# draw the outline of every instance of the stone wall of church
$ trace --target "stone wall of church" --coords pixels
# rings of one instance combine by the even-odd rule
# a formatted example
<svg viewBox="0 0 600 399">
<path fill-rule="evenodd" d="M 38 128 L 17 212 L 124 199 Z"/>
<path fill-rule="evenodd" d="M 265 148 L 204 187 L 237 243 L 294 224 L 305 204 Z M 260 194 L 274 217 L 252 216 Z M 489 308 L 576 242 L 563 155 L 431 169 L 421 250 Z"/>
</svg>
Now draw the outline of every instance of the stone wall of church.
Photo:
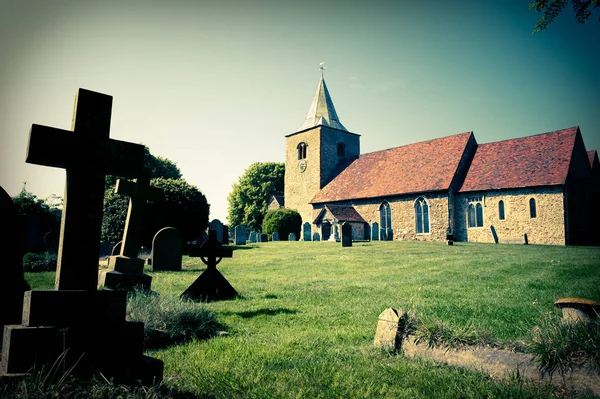
<svg viewBox="0 0 600 399">
<path fill-rule="evenodd" d="M 523 234 L 527 233 L 529 244 L 565 245 L 565 214 L 563 192 L 562 187 L 541 187 L 543 188 L 520 189 L 513 189 L 457 194 L 455 204 L 455 238 L 460 241 L 493 243 L 494 239 L 490 227 L 494 227 L 500 243 L 523 243 Z M 476 200 L 480 196 L 483 209 L 483 227 L 467 227 L 467 211 L 469 200 Z M 531 219 L 529 202 L 532 197 L 536 201 L 536 217 Z M 505 220 L 499 220 L 499 203 L 501 199 L 504 203 Z"/>
<path fill-rule="evenodd" d="M 360 154 L 360 136 L 356 134 L 324 127 L 321 130 L 321 170 L 320 183 L 322 188 L 336 177 L 352 160 L 357 158 Z M 338 156 L 338 144 L 343 144 L 345 148 L 345 157 Z"/>
</svg>

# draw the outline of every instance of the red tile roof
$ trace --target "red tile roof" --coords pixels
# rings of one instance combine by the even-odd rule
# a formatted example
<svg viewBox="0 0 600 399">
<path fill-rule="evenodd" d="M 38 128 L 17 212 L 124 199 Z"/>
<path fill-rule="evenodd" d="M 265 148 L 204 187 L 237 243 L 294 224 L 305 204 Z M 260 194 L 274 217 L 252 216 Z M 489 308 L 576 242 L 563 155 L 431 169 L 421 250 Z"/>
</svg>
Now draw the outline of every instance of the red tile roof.
<svg viewBox="0 0 600 399">
<path fill-rule="evenodd" d="M 571 128 L 520 138 L 483 144 L 479 145 L 460 191 L 459 192 L 555 185 L 561 185 L 566 182 L 576 137 L 579 131 L 578 125 Z"/>
<path fill-rule="evenodd" d="M 362 217 L 356 210 L 353 206 L 336 206 L 326 205 L 325 208 L 338 222 L 361 222 L 365 223 L 365 221 Z"/>
<path fill-rule="evenodd" d="M 421 192 L 447 190 L 451 184 L 469 140 L 473 135 L 472 131 L 455 135 L 362 155 L 354 161 L 312 199 L 311 203 L 320 203 L 363 198 L 370 198 Z"/>
<path fill-rule="evenodd" d="M 595 150 L 591 150 L 587 152 L 589 162 L 591 167 L 593 168 L 594 166 L 595 161 L 598 162 L 598 158 L 597 151 Z"/>
</svg>

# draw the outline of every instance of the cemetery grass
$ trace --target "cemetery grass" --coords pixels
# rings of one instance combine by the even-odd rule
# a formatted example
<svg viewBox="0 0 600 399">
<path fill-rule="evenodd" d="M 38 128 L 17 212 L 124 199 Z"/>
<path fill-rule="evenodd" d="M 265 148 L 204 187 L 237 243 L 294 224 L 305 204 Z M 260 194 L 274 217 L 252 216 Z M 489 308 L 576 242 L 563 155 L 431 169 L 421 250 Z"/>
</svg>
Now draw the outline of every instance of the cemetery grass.
<svg viewBox="0 0 600 399">
<path fill-rule="evenodd" d="M 352 248 L 341 248 L 340 244 L 319 242 L 280 242 L 236 247 L 233 258 L 223 260 L 217 267 L 240 294 L 238 299 L 199 305 L 213 311 L 226 335 L 203 340 L 195 340 L 148 353 L 165 361 L 165 385 L 199 396 L 223 398 L 242 397 L 348 397 L 424 397 L 533 397 L 546 398 L 572 394 L 546 384 L 525 382 L 516 375 L 503 380 L 494 380 L 484 374 L 421 360 L 413 360 L 374 349 L 372 344 L 379 314 L 388 307 L 410 311 L 417 321 L 417 330 L 424 337 L 454 346 L 465 344 L 484 344 L 523 350 L 530 338 L 532 330 L 550 317 L 560 317 L 552 302 L 562 297 L 579 297 L 596 299 L 600 297 L 600 248 L 506 245 L 459 243 L 450 248 L 443 243 L 389 242 L 354 243 Z M 153 290 L 165 296 L 179 296 L 205 268 L 199 259 L 184 257 L 184 270 L 180 272 L 150 272 Z M 53 273 L 25 274 L 34 289 L 52 289 Z"/>
</svg>

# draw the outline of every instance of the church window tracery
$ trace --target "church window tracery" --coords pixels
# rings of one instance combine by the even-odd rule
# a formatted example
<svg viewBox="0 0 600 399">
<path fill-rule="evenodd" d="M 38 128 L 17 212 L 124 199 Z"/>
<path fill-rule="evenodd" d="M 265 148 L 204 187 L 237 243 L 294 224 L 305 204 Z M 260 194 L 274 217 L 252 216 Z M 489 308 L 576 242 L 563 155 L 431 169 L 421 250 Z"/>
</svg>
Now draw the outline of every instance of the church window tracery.
<svg viewBox="0 0 600 399">
<path fill-rule="evenodd" d="M 379 211 L 380 211 L 380 229 L 385 232 L 385 237 L 388 237 L 387 232 L 392 229 L 392 219 L 391 208 L 388 202 L 386 201 L 381 204 Z"/>
<path fill-rule="evenodd" d="M 428 205 L 426 201 L 423 197 L 419 197 L 415 202 L 414 206 L 415 208 L 415 212 L 416 234 L 426 234 L 430 233 L 429 218 L 429 209 Z"/>
<path fill-rule="evenodd" d="M 482 207 L 483 196 L 476 196 L 467 198 L 468 203 L 467 214 L 467 224 L 469 228 L 479 227 L 483 227 L 483 205 Z"/>
</svg>

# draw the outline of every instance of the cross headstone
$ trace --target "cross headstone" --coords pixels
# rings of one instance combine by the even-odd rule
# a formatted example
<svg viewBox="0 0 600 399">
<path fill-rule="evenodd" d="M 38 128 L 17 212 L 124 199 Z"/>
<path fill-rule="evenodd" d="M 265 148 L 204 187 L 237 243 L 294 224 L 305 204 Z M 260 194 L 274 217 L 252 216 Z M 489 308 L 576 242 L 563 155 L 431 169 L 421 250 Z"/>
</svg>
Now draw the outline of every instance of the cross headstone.
<svg viewBox="0 0 600 399">
<path fill-rule="evenodd" d="M 151 263 L 153 271 L 180 271 L 182 267 L 182 260 L 183 242 L 181 233 L 176 229 L 172 227 L 165 227 L 157 232 L 154 237 L 152 243 Z"/>
<path fill-rule="evenodd" d="M 220 220 L 216 219 L 213 219 L 209 224 L 209 230 L 213 230 L 216 231 L 216 237 L 219 242 L 219 243 L 224 244 L 223 239 L 223 224 Z"/>
<path fill-rule="evenodd" d="M 312 240 L 315 241 L 320 241 L 320 234 L 318 232 L 314 232 L 313 235 Z"/>
<path fill-rule="evenodd" d="M 143 273 L 144 261 L 138 257 L 145 210 L 148 200 L 159 200 L 162 196 L 162 190 L 150 186 L 151 173 L 149 169 L 145 168 L 139 177 L 134 182 L 118 179 L 114 192 L 130 197 L 120 254 L 109 258 L 109 269 L 100 271 L 98 285 L 111 289 L 118 289 L 129 290 L 137 287 L 146 290 L 150 290 L 152 277 Z"/>
<path fill-rule="evenodd" d="M 303 241 L 311 241 L 312 237 L 311 229 L 311 225 L 309 222 L 305 222 L 302 226 L 302 231 L 303 237 L 302 235 Z"/>
<path fill-rule="evenodd" d="M 281 240 L 279 238 L 279 233 L 277 232 L 273 232 L 272 235 L 272 241 L 277 241 Z"/>
<path fill-rule="evenodd" d="M 374 346 L 385 350 L 394 351 L 400 350 L 401 348 L 407 316 L 402 310 L 398 311 L 392 308 L 388 308 L 379 315 L 376 333 L 374 340 Z"/>
<path fill-rule="evenodd" d="M 296 237 L 295 233 L 291 232 L 293 233 L 289 233 L 288 237 L 288 241 L 296 241 L 297 238 Z"/>
<path fill-rule="evenodd" d="M 332 224 L 331 228 L 331 232 L 330 236 L 328 240 L 329 241 L 337 242 L 340 241 L 339 232 L 339 225 L 337 224 Z"/>
<path fill-rule="evenodd" d="M 374 222 L 371 227 L 371 240 L 374 241 L 378 241 L 379 239 L 379 224 L 376 222 Z"/>
<path fill-rule="evenodd" d="M 342 234 L 341 235 L 341 241 L 342 247 L 351 247 L 352 245 L 352 227 L 349 223 L 345 222 L 344 222 L 341 227 Z"/>
<path fill-rule="evenodd" d="M 210 301 L 231 299 L 237 296 L 237 292 L 217 269 L 216 265 L 221 262 L 222 258 L 231 258 L 233 254 L 233 250 L 229 248 L 223 248 L 217 239 L 216 231 L 210 229 L 209 234 L 209 239 L 200 246 L 190 246 L 189 257 L 200 257 L 202 261 L 207 267 L 205 271 L 180 295 L 181 299 L 188 299 L 194 301 Z"/>
<path fill-rule="evenodd" d="M 249 238 L 249 242 L 252 243 L 258 242 L 257 241 L 257 233 L 254 231 L 253 230 L 250 234 Z"/>
<path fill-rule="evenodd" d="M 234 230 L 235 238 L 235 245 L 245 245 L 247 240 L 246 233 L 246 227 L 242 225 L 237 225 Z"/>
</svg>

